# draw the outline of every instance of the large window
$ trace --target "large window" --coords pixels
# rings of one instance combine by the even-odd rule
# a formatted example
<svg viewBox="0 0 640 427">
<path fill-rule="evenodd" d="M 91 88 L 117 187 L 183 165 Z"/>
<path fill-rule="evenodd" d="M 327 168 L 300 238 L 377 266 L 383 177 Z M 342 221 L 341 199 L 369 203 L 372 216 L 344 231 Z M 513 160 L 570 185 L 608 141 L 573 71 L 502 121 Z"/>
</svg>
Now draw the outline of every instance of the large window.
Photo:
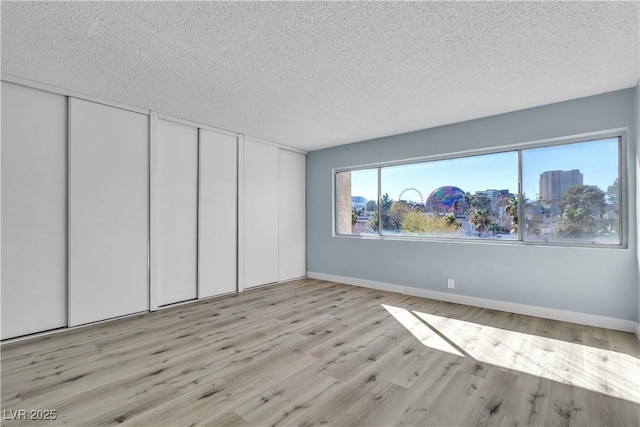
<svg viewBox="0 0 640 427">
<path fill-rule="evenodd" d="M 620 229 L 620 199 L 619 195 L 620 183 L 619 138 L 601 140 L 524 150 L 522 152 L 522 179 L 524 216 L 523 239 L 529 241 L 591 243 L 600 244 L 619 244 L 621 240 Z"/>
<path fill-rule="evenodd" d="M 382 235 L 405 235 L 435 237 L 476 238 L 488 239 L 503 238 L 516 238 L 511 234 L 513 222 L 506 207 L 516 198 L 518 178 L 517 152 L 507 152 L 495 154 L 451 159 L 381 168 L 382 214 Z"/>
<path fill-rule="evenodd" d="M 524 149 L 488 154 L 336 172 L 336 233 L 343 235 L 366 235 L 408 237 L 509 240 L 578 244 L 600 244 L 617 245 L 621 244 L 620 166 L 620 137 L 601 140 Z"/>
</svg>

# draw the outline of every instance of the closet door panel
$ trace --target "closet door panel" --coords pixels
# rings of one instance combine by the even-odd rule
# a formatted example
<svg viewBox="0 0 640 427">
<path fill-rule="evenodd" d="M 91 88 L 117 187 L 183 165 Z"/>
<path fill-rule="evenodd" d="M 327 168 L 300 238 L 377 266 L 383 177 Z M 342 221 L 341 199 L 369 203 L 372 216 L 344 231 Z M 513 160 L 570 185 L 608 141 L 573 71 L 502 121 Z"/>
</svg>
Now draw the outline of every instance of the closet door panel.
<svg viewBox="0 0 640 427">
<path fill-rule="evenodd" d="M 157 212 L 157 269 L 158 305 L 165 305 L 197 298 L 197 226 L 198 156 L 198 129 L 164 120 L 158 120 L 157 174 L 157 195 L 158 199 Z"/>
<path fill-rule="evenodd" d="M 306 159 L 304 155 L 280 149 L 279 154 L 279 245 L 279 281 L 288 280 L 305 276 L 306 272 L 305 214 L 305 163 Z"/>
<path fill-rule="evenodd" d="M 278 148 L 249 140 L 245 140 L 244 145 L 244 243 L 244 288 L 249 288 L 278 281 Z"/>
<path fill-rule="evenodd" d="M 67 325 L 67 279 L 66 275 L 67 207 L 67 99 L 63 96 L 2 82 L 2 117 L 1 136 L 2 144 L 1 187 L 2 209 L 1 215 L 2 251 L 2 305 L 2 339 L 63 327 Z"/>
<path fill-rule="evenodd" d="M 200 129 L 200 176 L 199 251 L 199 297 L 203 298 L 237 291 L 237 137 Z"/>
<path fill-rule="evenodd" d="M 149 118 L 145 115 L 82 100 L 70 98 L 69 181 L 69 322 L 71 326 L 107 319 L 148 310 L 148 156 Z"/>
</svg>

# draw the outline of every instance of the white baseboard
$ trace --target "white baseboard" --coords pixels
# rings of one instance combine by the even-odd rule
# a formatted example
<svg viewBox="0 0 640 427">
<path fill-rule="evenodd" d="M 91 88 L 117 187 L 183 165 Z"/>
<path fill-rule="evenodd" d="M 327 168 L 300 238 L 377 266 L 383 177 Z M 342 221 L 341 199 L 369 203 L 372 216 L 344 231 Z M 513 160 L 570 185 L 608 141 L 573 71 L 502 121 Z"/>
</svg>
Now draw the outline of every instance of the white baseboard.
<svg viewBox="0 0 640 427">
<path fill-rule="evenodd" d="M 603 316 L 529 305 L 482 298 L 442 292 L 368 280 L 313 272 L 308 272 L 306 277 L 380 290 L 454 303 L 531 316 L 580 324 L 633 333 L 640 339 L 640 324 L 634 321 Z"/>
<path fill-rule="evenodd" d="M 245 288 L 241 291 L 238 291 L 238 293 L 243 292 L 249 291 L 254 289 L 258 289 L 267 287 L 286 283 L 289 282 L 303 279 L 307 277 L 308 276 L 302 276 L 298 277 L 286 279 L 279 281 L 267 283 L 250 287 Z"/>
</svg>

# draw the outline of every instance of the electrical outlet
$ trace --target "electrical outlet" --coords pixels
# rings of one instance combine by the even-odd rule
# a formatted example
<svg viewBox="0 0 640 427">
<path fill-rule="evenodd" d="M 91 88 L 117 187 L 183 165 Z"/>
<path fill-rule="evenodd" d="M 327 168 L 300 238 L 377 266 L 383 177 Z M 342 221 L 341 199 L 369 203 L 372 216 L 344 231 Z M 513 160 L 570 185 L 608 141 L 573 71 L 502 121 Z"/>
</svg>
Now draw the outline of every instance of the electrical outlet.
<svg viewBox="0 0 640 427">
<path fill-rule="evenodd" d="M 448 279 L 447 283 L 447 287 L 450 289 L 453 289 L 454 287 L 454 279 Z"/>
</svg>

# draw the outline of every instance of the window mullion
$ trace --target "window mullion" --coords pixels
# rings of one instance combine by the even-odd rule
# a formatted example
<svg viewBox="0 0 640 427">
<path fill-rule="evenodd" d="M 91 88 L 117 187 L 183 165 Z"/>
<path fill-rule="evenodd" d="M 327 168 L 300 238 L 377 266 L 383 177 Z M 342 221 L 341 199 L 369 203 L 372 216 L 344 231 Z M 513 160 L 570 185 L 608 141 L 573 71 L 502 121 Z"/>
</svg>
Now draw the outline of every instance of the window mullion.
<svg viewBox="0 0 640 427">
<path fill-rule="evenodd" d="M 378 210 L 378 235 L 382 237 L 382 222 L 381 193 L 381 167 L 378 167 L 378 202 L 377 206 Z"/>
<path fill-rule="evenodd" d="M 523 227 L 525 226 L 524 217 L 524 198 L 522 180 L 522 149 L 517 150 L 518 171 L 517 206 L 517 240 L 520 241 L 524 241 L 524 232 Z"/>
</svg>

